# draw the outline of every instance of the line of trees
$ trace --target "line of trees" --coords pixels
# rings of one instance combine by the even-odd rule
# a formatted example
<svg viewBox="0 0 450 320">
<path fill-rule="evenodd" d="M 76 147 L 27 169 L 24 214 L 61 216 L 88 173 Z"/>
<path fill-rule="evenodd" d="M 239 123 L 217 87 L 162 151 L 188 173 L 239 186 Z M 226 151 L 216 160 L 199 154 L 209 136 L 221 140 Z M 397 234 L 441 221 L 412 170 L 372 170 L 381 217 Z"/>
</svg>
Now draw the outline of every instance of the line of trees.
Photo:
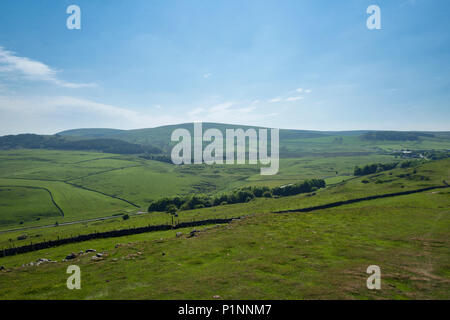
<svg viewBox="0 0 450 320">
<path fill-rule="evenodd" d="M 369 164 L 362 167 L 356 166 L 354 170 L 354 175 L 357 176 L 362 176 L 371 174 L 384 171 L 390 170 L 396 168 L 399 163 L 400 162 L 396 162 L 392 163 L 386 164 L 379 163 Z"/>
<path fill-rule="evenodd" d="M 312 179 L 306 181 L 279 187 L 271 188 L 264 186 L 256 186 L 244 187 L 231 192 L 212 196 L 203 194 L 197 194 L 184 197 L 179 196 L 162 198 L 151 202 L 148 209 L 148 212 L 156 211 L 161 212 L 168 212 L 173 214 L 180 210 L 188 210 L 214 206 L 238 203 L 243 203 L 248 202 L 255 198 L 267 197 L 268 198 L 294 195 L 302 193 L 306 193 L 315 191 L 326 186 L 324 179 Z"/>
<path fill-rule="evenodd" d="M 390 170 L 396 168 L 403 168 L 401 169 L 407 168 L 414 167 L 420 164 L 422 160 L 407 160 L 407 161 L 388 163 L 387 164 L 379 163 L 369 164 L 362 167 L 356 166 L 355 165 L 354 174 L 356 176 L 362 176 L 380 172 Z"/>
</svg>

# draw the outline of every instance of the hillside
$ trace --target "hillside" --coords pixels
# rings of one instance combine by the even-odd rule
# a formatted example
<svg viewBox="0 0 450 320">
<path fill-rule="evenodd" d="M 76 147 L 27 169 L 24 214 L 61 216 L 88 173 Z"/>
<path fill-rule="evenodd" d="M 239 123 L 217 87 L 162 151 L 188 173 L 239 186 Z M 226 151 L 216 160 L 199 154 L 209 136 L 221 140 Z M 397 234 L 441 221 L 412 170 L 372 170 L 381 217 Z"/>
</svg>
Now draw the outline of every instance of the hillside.
<svg viewBox="0 0 450 320">
<path fill-rule="evenodd" d="M 435 185 L 444 186 L 443 180 L 449 180 L 449 160 L 430 162 L 414 168 L 400 168 L 351 180 L 320 191 L 315 196 L 301 195 L 276 199 L 256 199 L 249 203 L 187 211 L 185 220 L 225 216 L 241 217 L 228 224 L 200 227 L 193 233 L 191 228 L 88 241 L 2 258 L 0 264 L 5 266 L 0 283 L 0 296 L 9 298 L 108 299 L 210 299 L 216 295 L 221 299 L 269 299 L 275 297 L 283 299 L 449 299 L 449 220 L 450 194 L 448 188 L 361 202 L 305 213 L 272 213 L 280 209 L 292 209 L 333 202 L 339 200 Z M 120 226 L 146 225 L 157 216 L 149 214 L 132 217 L 129 221 L 116 220 L 106 224 L 94 222 L 86 225 L 92 231 L 101 227 L 114 229 Z M 82 290 L 67 290 L 65 270 L 69 264 L 78 264 L 82 270 Z M 380 266 L 382 274 L 382 290 L 366 290 L 366 267 L 374 264 Z M 95 253 L 77 255 L 73 260 L 61 262 L 68 253 L 83 251 L 90 247 L 104 254 L 101 258 L 92 258 Z M 50 238 L 55 231 L 41 229 L 27 234 Z M 20 266 L 44 257 L 58 262 Z M 59 235 L 76 232 L 75 226 L 62 226 Z M 5 234 L 0 239 L 13 236 Z M 366 178 L 370 183 L 361 183 Z"/>
<path fill-rule="evenodd" d="M 280 157 L 285 158 L 293 158 L 301 156 L 321 156 L 325 154 L 366 154 L 384 152 L 390 152 L 404 148 L 415 150 L 429 149 L 444 150 L 450 150 L 450 132 L 417 132 L 373 131 L 333 131 L 327 132 L 299 130 L 280 129 Z M 162 149 L 167 155 L 170 151 L 172 144 L 170 140 L 171 134 L 176 128 L 183 128 L 193 132 L 193 123 L 185 123 L 184 124 L 164 126 L 146 129 L 126 130 L 100 129 L 77 129 L 60 132 L 58 135 L 69 137 L 86 138 L 111 138 L 123 140 L 132 143 L 145 145 L 147 144 L 154 145 Z M 245 129 L 252 128 L 259 129 L 259 127 L 214 123 L 203 123 L 203 131 L 212 128 L 218 128 L 225 136 L 225 129 L 233 129 L 240 128 Z"/>
<path fill-rule="evenodd" d="M 74 150 L 93 151 L 109 153 L 128 154 L 153 153 L 159 154 L 162 151 L 158 148 L 148 145 L 143 146 L 138 144 L 130 143 L 122 140 L 109 138 L 96 138 L 76 140 L 72 139 L 68 139 L 59 135 L 47 136 L 32 134 L 21 134 L 17 135 L 9 135 L 0 137 L 0 150 L 19 149 L 40 149 L 63 150 Z"/>
</svg>

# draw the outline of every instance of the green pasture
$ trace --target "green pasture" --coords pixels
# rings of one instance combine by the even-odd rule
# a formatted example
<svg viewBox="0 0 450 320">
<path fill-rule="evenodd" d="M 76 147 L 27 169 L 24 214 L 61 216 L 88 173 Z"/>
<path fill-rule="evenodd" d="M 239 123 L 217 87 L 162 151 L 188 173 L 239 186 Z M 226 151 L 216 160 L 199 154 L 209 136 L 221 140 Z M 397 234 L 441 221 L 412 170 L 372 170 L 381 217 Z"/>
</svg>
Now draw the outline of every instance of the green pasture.
<svg viewBox="0 0 450 320">
<path fill-rule="evenodd" d="M 185 235 L 175 238 L 175 231 L 152 233 L 126 237 L 89 241 L 0 259 L 8 268 L 0 274 L 0 298 L 5 299 L 211 299 L 217 295 L 222 299 L 332 299 L 449 299 L 449 254 L 450 202 L 449 191 L 443 190 L 376 200 L 308 213 L 295 214 L 257 214 L 230 224 L 207 229 L 192 238 L 185 237 L 190 230 L 181 230 Z M 90 248 L 105 252 L 108 256 L 100 261 L 92 261 L 88 254 L 71 261 L 24 267 L 19 266 L 44 257 L 60 261 L 67 254 Z M 82 273 L 82 290 L 68 290 L 66 286 L 66 269 L 69 264 L 79 265 Z M 366 267 L 374 264 L 381 267 L 382 290 L 368 290 L 366 286 Z"/>
<path fill-rule="evenodd" d="M 178 212 L 178 218 L 175 218 L 174 222 L 196 221 L 217 218 L 228 218 L 244 216 L 310 207 L 345 200 L 389 193 L 399 192 L 433 186 L 443 185 L 442 180 L 450 181 L 449 160 L 442 160 L 423 164 L 417 168 L 395 169 L 390 171 L 357 178 L 331 186 L 325 189 L 321 189 L 312 194 L 301 194 L 293 196 L 277 198 L 257 198 L 247 203 L 226 205 Z M 124 221 L 121 216 L 103 221 L 86 222 L 75 224 L 48 228 L 24 230 L 4 233 L 0 233 L 0 249 L 12 246 L 19 246 L 39 241 L 54 239 L 61 237 L 127 228 L 161 224 L 172 224 L 172 218 L 170 214 L 157 212 L 151 212 L 138 215 L 131 215 L 130 219 Z M 27 235 L 26 239 L 18 240 L 20 235 Z M 442 191 L 428 191 L 433 194 Z M 386 181 L 381 184 L 377 181 Z M 422 177 L 428 177 L 423 181 Z"/>
</svg>

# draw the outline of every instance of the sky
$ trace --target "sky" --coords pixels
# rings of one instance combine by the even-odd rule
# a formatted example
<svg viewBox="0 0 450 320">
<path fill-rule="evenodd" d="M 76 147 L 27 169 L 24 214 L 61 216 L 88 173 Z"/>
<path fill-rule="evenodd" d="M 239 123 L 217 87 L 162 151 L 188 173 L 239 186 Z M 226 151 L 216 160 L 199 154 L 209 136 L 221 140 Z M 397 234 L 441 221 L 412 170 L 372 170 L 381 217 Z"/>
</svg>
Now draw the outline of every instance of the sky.
<svg viewBox="0 0 450 320">
<path fill-rule="evenodd" d="M 214 122 L 308 130 L 411 130 L 450 131 L 450 1 L 446 0 L 203 0 L 134 0 L 128 1 L 66 0 L 1 0 L 0 5 L 0 135 L 24 133 L 53 134 L 63 130 L 78 128 L 103 128 L 136 129 L 195 121 Z M 78 5 L 81 11 L 81 29 L 68 29 L 66 22 L 70 15 L 65 11 L 69 5 Z M 365 24 L 370 15 L 366 11 L 370 5 L 380 6 L 381 29 L 369 30 Z"/>
</svg>

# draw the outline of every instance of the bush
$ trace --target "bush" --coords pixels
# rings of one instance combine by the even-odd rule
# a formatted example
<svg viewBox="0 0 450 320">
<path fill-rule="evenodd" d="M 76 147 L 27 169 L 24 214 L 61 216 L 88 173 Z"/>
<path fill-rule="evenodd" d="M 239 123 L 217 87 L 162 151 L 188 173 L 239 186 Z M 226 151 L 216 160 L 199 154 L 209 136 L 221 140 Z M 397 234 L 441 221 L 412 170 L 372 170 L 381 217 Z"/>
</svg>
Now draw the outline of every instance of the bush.
<svg viewBox="0 0 450 320">
<path fill-rule="evenodd" d="M 261 195 L 266 198 L 271 198 L 272 197 L 272 193 L 270 191 L 266 191 Z"/>
<path fill-rule="evenodd" d="M 126 214 L 122 216 L 123 221 L 124 220 L 127 220 L 131 217 L 127 214 Z"/>
<path fill-rule="evenodd" d="M 403 168 L 407 168 L 415 166 L 419 164 L 419 162 L 417 161 L 411 160 L 407 160 L 409 161 L 405 161 L 401 163 L 400 167 Z"/>
</svg>

